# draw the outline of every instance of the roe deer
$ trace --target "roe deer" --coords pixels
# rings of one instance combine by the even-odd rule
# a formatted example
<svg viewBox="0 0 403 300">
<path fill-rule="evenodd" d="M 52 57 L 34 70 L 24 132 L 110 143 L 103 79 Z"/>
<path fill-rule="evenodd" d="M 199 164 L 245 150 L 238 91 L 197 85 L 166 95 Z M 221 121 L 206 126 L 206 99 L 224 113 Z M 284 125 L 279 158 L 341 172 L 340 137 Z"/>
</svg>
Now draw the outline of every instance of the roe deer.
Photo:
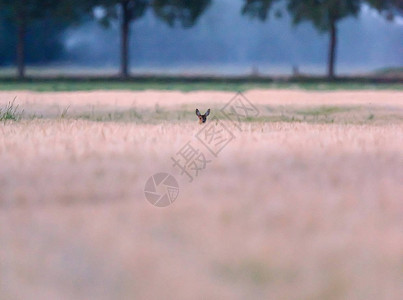
<svg viewBox="0 0 403 300">
<path fill-rule="evenodd" d="M 207 117 L 210 113 L 210 109 L 208 109 L 206 113 L 203 116 L 197 108 L 196 110 L 196 115 L 198 116 L 199 120 L 199 124 L 205 123 L 207 119 Z"/>
</svg>

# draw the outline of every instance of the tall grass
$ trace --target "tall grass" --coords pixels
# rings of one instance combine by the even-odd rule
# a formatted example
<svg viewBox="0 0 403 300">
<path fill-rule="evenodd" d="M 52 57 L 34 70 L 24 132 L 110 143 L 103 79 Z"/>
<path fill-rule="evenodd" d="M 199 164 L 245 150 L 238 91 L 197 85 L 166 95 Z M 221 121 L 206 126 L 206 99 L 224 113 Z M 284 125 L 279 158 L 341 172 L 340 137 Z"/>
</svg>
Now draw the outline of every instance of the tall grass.
<svg viewBox="0 0 403 300">
<path fill-rule="evenodd" d="M 236 137 L 215 157 L 195 136 L 201 129 L 194 114 L 194 108 L 211 108 L 213 117 L 232 94 L 193 93 L 103 93 L 23 94 L 25 112 L 23 121 L 0 126 L 0 299 L 190 299 L 375 299 L 379 300 L 402 299 L 403 253 L 403 205 L 401 133 L 403 129 L 403 106 L 400 93 L 371 92 L 351 93 L 257 92 L 246 95 L 261 111 L 260 117 L 241 123 L 241 131 L 229 121 L 221 120 Z M 169 207 L 162 209 L 151 206 L 144 197 L 144 185 L 149 176 L 160 171 L 171 173 L 179 181 L 180 197 Z M 187 142 L 211 162 L 195 176 L 192 184 L 178 167 L 172 165 L 171 157 L 184 161 L 177 153 Z M 15 102 L 3 103 L 5 115 L 18 117 L 19 109 Z M 41 117 L 29 119 L 33 112 Z"/>
<path fill-rule="evenodd" d="M 21 119 L 23 114 L 23 110 L 20 110 L 18 104 L 15 104 L 16 96 L 13 100 L 8 102 L 4 107 L 0 107 L 0 121 L 4 122 L 10 120 L 14 121 L 18 121 Z"/>
</svg>

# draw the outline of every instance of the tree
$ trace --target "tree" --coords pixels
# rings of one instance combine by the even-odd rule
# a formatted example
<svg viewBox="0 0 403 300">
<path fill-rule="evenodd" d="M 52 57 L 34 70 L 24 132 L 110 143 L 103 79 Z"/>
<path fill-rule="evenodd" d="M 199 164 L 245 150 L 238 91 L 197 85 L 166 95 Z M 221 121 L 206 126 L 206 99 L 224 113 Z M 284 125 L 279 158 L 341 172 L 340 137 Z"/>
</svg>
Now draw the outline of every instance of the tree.
<svg viewBox="0 0 403 300">
<path fill-rule="evenodd" d="M 25 65 L 24 61 L 25 55 L 25 39 L 27 27 L 33 21 L 37 20 L 41 18 L 47 14 L 49 7 L 52 3 L 49 1 L 43 1 L 46 2 L 42 7 L 40 2 L 40 0 L 0 0 L 0 6 L 5 13 L 12 21 L 16 25 L 17 29 L 17 46 L 16 53 L 17 61 L 18 77 L 22 79 L 25 75 Z"/>
<path fill-rule="evenodd" d="M 108 26 L 112 19 L 120 19 L 121 50 L 121 59 L 120 74 L 122 78 L 127 78 L 129 75 L 129 47 L 130 27 L 131 23 L 143 17 L 148 8 L 153 7 L 155 14 L 171 26 L 174 26 L 179 20 L 184 27 L 189 27 L 193 25 L 211 1 L 212 0 L 102 0 L 97 2 L 103 8 L 104 14 L 99 20 L 103 25 Z"/>
<path fill-rule="evenodd" d="M 312 22 L 315 27 L 321 32 L 329 32 L 328 72 L 328 77 L 332 80 L 335 76 L 335 68 L 338 32 L 337 25 L 340 20 L 349 16 L 357 16 L 361 7 L 361 0 L 306 0 L 302 1 L 298 0 L 289 0 L 288 5 L 288 9 L 293 17 L 294 24 L 299 24 L 300 22 L 307 21 Z"/>
<path fill-rule="evenodd" d="M 25 61 L 26 37 L 27 29 L 39 20 L 51 17 L 62 20 L 71 21 L 78 18 L 80 10 L 78 9 L 84 8 L 85 1 L 73 0 L 0 0 L 0 7 L 7 19 L 16 26 L 17 38 L 16 56 L 17 64 L 17 76 L 21 79 L 25 77 Z"/>
<path fill-rule="evenodd" d="M 337 43 L 337 23 L 341 20 L 349 16 L 353 16 L 356 17 L 359 13 L 362 6 L 363 2 L 367 2 L 370 6 L 375 7 L 379 12 L 386 13 L 387 19 L 392 19 L 395 14 L 402 14 L 403 6 L 403 0 L 316 0 L 306 0 L 302 1 L 298 0 L 288 0 L 288 10 L 292 14 L 295 25 L 303 21 L 311 21 L 315 27 L 322 32 L 329 32 L 330 34 L 328 62 L 328 78 L 335 78 L 335 67 Z"/>
<path fill-rule="evenodd" d="M 150 0 L 102 0 L 97 2 L 104 9 L 104 14 L 99 20 L 104 26 L 109 26 L 111 19 L 120 19 L 121 53 L 120 76 L 123 78 L 127 78 L 129 75 L 129 47 L 130 25 L 131 23 L 144 16 L 145 13 L 150 4 Z"/>
<path fill-rule="evenodd" d="M 335 78 L 335 69 L 337 53 L 338 33 L 337 26 L 339 21 L 349 16 L 357 16 L 360 11 L 363 2 L 368 2 L 369 5 L 388 15 L 397 13 L 403 10 L 403 0 L 286 0 L 287 8 L 293 19 L 293 24 L 298 24 L 305 21 L 311 22 L 320 32 L 329 32 L 328 67 L 327 74 L 330 79 Z M 273 5 L 277 0 L 245 0 L 245 4 L 242 10 L 242 14 L 257 18 L 263 21 L 267 18 L 269 12 Z"/>
</svg>

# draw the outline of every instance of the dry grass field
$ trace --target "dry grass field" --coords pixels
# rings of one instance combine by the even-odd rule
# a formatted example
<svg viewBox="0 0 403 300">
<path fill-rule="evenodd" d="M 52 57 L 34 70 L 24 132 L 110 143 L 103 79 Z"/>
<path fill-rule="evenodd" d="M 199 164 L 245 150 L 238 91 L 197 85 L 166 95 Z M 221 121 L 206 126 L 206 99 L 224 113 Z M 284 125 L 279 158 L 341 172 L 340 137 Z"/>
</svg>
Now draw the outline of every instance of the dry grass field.
<svg viewBox="0 0 403 300">
<path fill-rule="evenodd" d="M 403 91 L 346 91 L 252 90 L 244 94 L 259 110 L 259 116 L 244 119 L 239 129 L 218 112 L 234 95 L 229 92 L 104 91 L 60 93 L 0 92 L 0 107 L 17 97 L 14 103 L 16 121 L 6 119 L 0 123 L 0 299 L 337 299 L 390 300 L 403 298 Z M 179 198 L 169 207 L 157 208 L 146 201 L 143 190 L 146 181 L 153 173 L 169 172 L 178 180 L 180 187 Z M 223 124 L 235 136 L 215 158 L 195 137 L 202 127 L 194 114 L 196 106 L 203 112 L 210 106 L 212 114 L 206 125 Z M 192 182 L 173 165 L 172 158 L 189 141 L 211 160 Z"/>
</svg>

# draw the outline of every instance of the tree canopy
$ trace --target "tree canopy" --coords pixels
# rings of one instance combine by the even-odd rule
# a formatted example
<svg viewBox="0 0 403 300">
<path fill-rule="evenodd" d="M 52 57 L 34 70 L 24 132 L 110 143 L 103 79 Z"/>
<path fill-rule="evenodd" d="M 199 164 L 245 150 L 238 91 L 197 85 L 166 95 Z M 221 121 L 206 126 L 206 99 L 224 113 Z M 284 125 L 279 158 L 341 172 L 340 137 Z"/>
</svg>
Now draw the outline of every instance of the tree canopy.
<svg viewBox="0 0 403 300">
<path fill-rule="evenodd" d="M 361 0 L 307 0 L 303 1 L 297 0 L 288 0 L 288 9 L 292 17 L 295 24 L 305 21 L 310 21 L 319 30 L 325 32 L 329 31 L 333 23 L 335 23 L 349 16 L 357 16 L 361 7 Z"/>
<path fill-rule="evenodd" d="M 372 7 L 376 9 L 389 20 L 393 20 L 396 15 L 398 15 L 402 16 L 403 14 L 403 0 L 366 0 L 364 1 Z"/>
<path fill-rule="evenodd" d="M 143 17 L 150 4 L 150 0 L 101 0 L 99 1 L 94 1 L 93 6 L 101 8 L 103 12 L 101 17 L 97 18 L 100 23 L 105 26 L 109 26 L 112 20 L 118 20 L 120 16 L 123 12 L 121 11 L 124 6 L 125 10 L 125 17 L 128 22 L 134 21 Z"/>
<path fill-rule="evenodd" d="M 211 0 L 155 0 L 153 3 L 153 8 L 156 15 L 161 19 L 165 21 L 168 25 L 172 27 L 179 24 L 186 28 L 193 26 L 198 19 L 204 12 L 211 3 Z"/>
<path fill-rule="evenodd" d="M 261 21 L 265 21 L 268 17 L 270 11 L 274 4 L 275 3 L 281 1 L 279 0 L 246 0 L 242 8 L 242 14 L 245 15 L 249 16 L 252 18 L 257 18 L 261 20 Z"/>
</svg>

